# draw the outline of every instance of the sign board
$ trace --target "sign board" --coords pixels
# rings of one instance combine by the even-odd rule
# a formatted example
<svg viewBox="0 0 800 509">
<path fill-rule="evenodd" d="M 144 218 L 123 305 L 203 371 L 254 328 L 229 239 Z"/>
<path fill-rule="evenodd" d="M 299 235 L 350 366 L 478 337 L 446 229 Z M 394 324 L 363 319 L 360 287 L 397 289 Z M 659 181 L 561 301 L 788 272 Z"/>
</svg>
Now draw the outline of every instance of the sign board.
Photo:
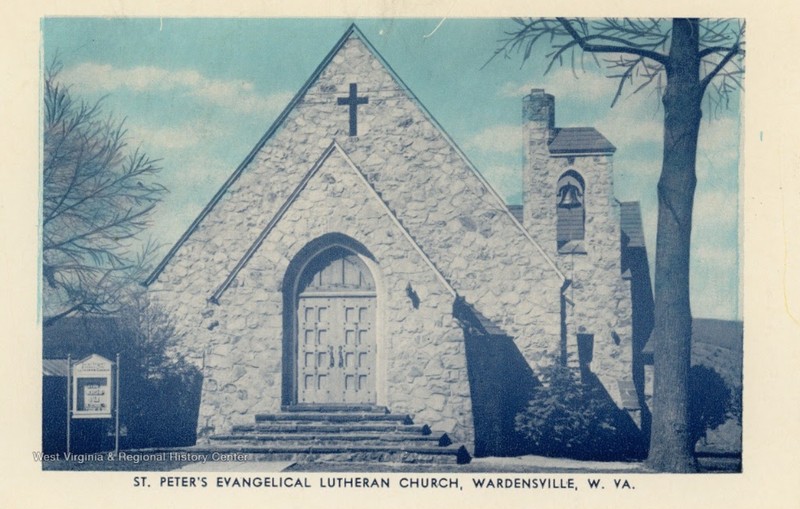
<svg viewBox="0 0 800 509">
<path fill-rule="evenodd" d="M 113 362 L 103 357 L 94 354 L 75 363 L 72 368 L 72 381 L 73 385 L 72 404 L 72 417 L 77 418 L 112 418 L 112 372 Z"/>
</svg>

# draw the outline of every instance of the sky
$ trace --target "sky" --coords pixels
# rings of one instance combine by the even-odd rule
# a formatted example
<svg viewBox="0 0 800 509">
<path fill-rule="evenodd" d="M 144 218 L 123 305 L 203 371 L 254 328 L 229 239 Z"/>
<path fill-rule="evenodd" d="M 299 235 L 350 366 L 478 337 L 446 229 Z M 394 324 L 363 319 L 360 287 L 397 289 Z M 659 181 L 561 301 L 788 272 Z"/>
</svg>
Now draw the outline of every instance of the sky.
<svg viewBox="0 0 800 509">
<path fill-rule="evenodd" d="M 159 180 L 169 191 L 154 215 L 149 233 L 168 250 L 232 173 L 353 21 L 499 193 L 511 203 L 521 203 L 522 142 L 520 125 L 522 97 L 533 88 L 543 88 L 556 96 L 556 123 L 558 127 L 594 126 L 618 148 L 614 158 L 615 195 L 619 201 L 641 201 L 647 250 L 654 269 L 657 210 L 656 186 L 661 166 L 663 114 L 657 96 L 647 89 L 635 94 L 626 88 L 622 99 L 610 107 L 618 82 L 587 58 L 585 68 L 555 67 L 547 74 L 544 46 L 524 64 L 520 56 L 490 59 L 505 31 L 514 27 L 509 19 L 289 19 L 45 18 L 42 22 L 42 65 L 57 59 L 64 66 L 59 76 L 75 96 L 91 101 L 103 98 L 105 110 L 126 122 L 130 148 L 140 147 L 150 156 L 160 160 Z M 691 298 L 694 317 L 741 319 L 740 199 L 740 109 L 735 100 L 726 111 L 705 111 L 700 132 L 691 258 Z"/>
</svg>

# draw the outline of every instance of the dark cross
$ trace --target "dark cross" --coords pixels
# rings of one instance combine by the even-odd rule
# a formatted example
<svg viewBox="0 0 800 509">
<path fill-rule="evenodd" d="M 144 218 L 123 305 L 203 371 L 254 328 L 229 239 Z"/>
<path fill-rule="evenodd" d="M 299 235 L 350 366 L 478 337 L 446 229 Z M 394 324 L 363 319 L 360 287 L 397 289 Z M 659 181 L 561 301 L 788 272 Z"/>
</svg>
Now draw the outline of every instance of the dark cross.
<svg viewBox="0 0 800 509">
<path fill-rule="evenodd" d="M 368 104 L 368 97 L 357 97 L 357 84 L 351 83 L 349 86 L 349 97 L 341 97 L 337 98 L 338 105 L 349 105 L 349 136 L 357 136 L 357 106 L 361 104 Z"/>
</svg>

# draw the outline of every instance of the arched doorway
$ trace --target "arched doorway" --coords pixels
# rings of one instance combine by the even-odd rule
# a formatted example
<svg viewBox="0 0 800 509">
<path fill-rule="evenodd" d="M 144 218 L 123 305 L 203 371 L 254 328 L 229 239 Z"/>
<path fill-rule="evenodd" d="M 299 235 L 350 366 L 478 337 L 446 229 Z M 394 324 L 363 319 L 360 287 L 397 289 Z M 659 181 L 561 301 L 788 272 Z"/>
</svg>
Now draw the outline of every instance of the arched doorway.
<svg viewBox="0 0 800 509">
<path fill-rule="evenodd" d="M 315 254 L 302 269 L 296 284 L 294 332 L 296 358 L 296 402 L 300 404 L 372 404 L 376 403 L 376 317 L 377 303 L 375 279 L 360 254 L 336 244 Z"/>
</svg>

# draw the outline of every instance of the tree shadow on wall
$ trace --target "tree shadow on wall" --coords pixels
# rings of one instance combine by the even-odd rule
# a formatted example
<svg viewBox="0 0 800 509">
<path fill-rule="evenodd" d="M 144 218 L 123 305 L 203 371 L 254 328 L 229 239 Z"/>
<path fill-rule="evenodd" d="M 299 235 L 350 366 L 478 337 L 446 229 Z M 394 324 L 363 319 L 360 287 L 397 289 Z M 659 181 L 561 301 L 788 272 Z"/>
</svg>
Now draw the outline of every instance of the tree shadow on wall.
<svg viewBox="0 0 800 509">
<path fill-rule="evenodd" d="M 526 445 L 514 428 L 514 417 L 525 408 L 535 388 L 541 386 L 526 361 L 510 337 L 476 334 L 478 333 L 465 333 L 468 374 L 469 379 L 475 435 L 475 456 L 515 456 L 527 453 Z"/>
</svg>

